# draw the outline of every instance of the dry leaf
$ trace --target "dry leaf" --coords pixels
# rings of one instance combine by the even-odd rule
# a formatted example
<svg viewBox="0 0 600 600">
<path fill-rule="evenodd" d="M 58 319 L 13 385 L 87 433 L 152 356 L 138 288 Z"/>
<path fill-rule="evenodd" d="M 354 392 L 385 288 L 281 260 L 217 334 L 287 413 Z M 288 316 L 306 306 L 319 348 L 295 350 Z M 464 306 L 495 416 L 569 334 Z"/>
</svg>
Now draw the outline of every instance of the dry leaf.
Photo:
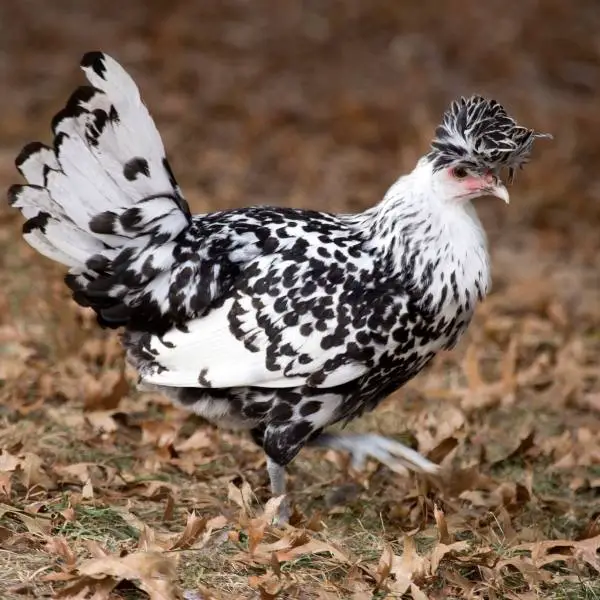
<svg viewBox="0 0 600 600">
<path fill-rule="evenodd" d="M 170 548 L 172 550 L 189 548 L 198 538 L 205 529 L 207 524 L 207 518 L 199 517 L 193 512 L 187 515 L 187 521 L 184 530 L 181 534 L 175 541 Z"/>
<path fill-rule="evenodd" d="M 109 411 L 117 408 L 121 400 L 129 391 L 129 385 L 127 381 L 123 370 L 111 371 L 104 372 L 99 380 L 93 379 L 87 380 L 86 384 L 84 407 L 86 411 Z"/>
<path fill-rule="evenodd" d="M 413 600 L 429 600 L 429 598 L 418 586 L 411 582 L 410 586 L 410 590 Z"/>
<path fill-rule="evenodd" d="M 254 513 L 251 507 L 252 503 L 253 495 L 251 488 L 247 481 L 243 481 L 241 487 L 236 486 L 233 482 L 230 482 L 228 486 L 228 499 L 236 504 L 240 508 L 242 509 L 244 515 L 250 516 Z"/>
<path fill-rule="evenodd" d="M 156 552 L 136 552 L 122 557 L 113 555 L 90 559 L 85 561 L 77 568 L 80 576 L 101 580 L 108 577 L 117 582 L 124 580 L 132 582 L 149 595 L 151 600 L 177 600 L 176 585 L 176 565 L 174 559 L 164 554 Z"/>
<path fill-rule="evenodd" d="M 82 493 L 82 499 L 87 500 L 89 500 L 94 498 L 94 494 L 93 487 L 91 481 L 91 479 L 88 479 L 82 488 L 81 495 Z"/>
<path fill-rule="evenodd" d="M 45 546 L 46 549 L 49 553 L 58 555 L 64 562 L 64 566 L 69 570 L 75 567 L 76 559 L 75 555 L 69 546 L 67 540 L 61 536 L 53 536 L 48 539 Z"/>
<path fill-rule="evenodd" d="M 1 450 L 0 453 L 0 472 L 11 472 L 15 471 L 20 464 L 22 460 L 16 456 L 12 455 L 5 450 Z"/>
<path fill-rule="evenodd" d="M 214 441 L 207 430 L 203 429 L 197 429 L 189 438 L 175 446 L 175 449 L 179 452 L 184 452 L 214 447 Z"/>
<path fill-rule="evenodd" d="M 283 550 L 276 553 L 276 557 L 279 562 L 290 561 L 302 556 L 316 554 L 325 552 L 329 553 L 339 562 L 345 564 L 349 564 L 349 560 L 347 556 L 332 544 L 326 542 L 312 539 L 305 544 L 291 548 L 288 550 Z"/>
<path fill-rule="evenodd" d="M 96 431 L 101 434 L 106 434 L 115 432 L 118 428 L 118 424 L 113 417 L 114 411 L 93 411 L 85 414 L 85 418 L 93 428 Z"/>
<path fill-rule="evenodd" d="M 444 512 L 436 505 L 434 505 L 434 519 L 435 519 L 438 532 L 438 539 L 440 543 L 444 544 L 448 544 L 451 542 L 451 538 L 448 529 L 447 523 L 445 519 Z"/>
<path fill-rule="evenodd" d="M 51 478 L 47 475 L 43 468 L 43 460 L 37 455 L 29 452 L 24 454 L 20 460 L 19 466 L 21 473 L 21 478 L 24 486 L 29 489 L 34 486 L 40 486 L 47 489 L 51 489 L 54 487 L 54 483 Z"/>
</svg>

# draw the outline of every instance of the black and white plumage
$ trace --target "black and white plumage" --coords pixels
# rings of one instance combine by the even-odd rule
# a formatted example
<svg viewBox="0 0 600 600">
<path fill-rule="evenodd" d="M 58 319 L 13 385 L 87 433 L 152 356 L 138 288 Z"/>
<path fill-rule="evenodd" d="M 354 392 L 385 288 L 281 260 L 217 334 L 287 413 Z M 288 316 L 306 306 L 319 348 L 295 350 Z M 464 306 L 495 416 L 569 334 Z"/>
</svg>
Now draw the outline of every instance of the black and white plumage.
<svg viewBox="0 0 600 600">
<path fill-rule="evenodd" d="M 298 209 L 255 207 L 192 216 L 167 162 L 161 139 L 131 77 L 109 56 L 95 51 L 84 56 L 82 66 L 91 86 L 79 88 L 53 120 L 54 143 L 51 148 L 38 143 L 27 145 L 17 159 L 17 167 L 28 183 L 11 187 L 8 200 L 26 216 L 24 238 L 41 253 L 70 267 L 66 280 L 77 303 L 93 308 L 101 325 L 124 329 L 123 343 L 143 385 L 161 389 L 175 401 L 219 425 L 247 428 L 266 452 L 273 493 L 284 493 L 284 468 L 306 443 L 351 450 L 357 459 L 369 454 L 393 466 L 403 462 L 418 470 L 435 473 L 438 467 L 409 448 L 377 436 L 341 436 L 320 433 L 329 425 L 358 417 L 417 374 L 439 350 L 454 347 L 489 288 L 489 264 L 484 233 L 469 200 L 489 193 L 509 200 L 499 176 L 503 167 L 511 173 L 526 160 L 537 133 L 517 126 L 498 103 L 477 97 L 451 104 L 431 148 L 411 173 L 397 180 L 378 205 L 356 215 L 339 215 Z"/>
</svg>

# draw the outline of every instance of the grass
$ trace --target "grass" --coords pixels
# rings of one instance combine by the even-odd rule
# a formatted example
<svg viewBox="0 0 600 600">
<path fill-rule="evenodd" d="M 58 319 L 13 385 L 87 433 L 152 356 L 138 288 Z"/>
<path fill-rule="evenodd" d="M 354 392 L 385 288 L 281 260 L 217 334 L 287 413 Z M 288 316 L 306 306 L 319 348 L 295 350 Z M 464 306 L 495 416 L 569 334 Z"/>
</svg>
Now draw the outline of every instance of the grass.
<svg viewBox="0 0 600 600">
<path fill-rule="evenodd" d="M 249 532 L 236 507 L 227 497 L 227 484 L 243 474 L 262 501 L 268 498 L 259 453 L 245 437 L 206 429 L 216 445 L 201 450 L 191 471 L 182 471 L 177 461 L 186 455 L 171 450 L 205 424 L 194 416 L 187 416 L 154 397 L 126 396 L 113 414 L 131 414 L 128 407 L 136 406 L 135 419 L 117 419 L 115 429 L 109 433 L 87 421 L 77 400 L 60 400 L 18 419 L 19 405 L 7 401 L 6 427 L 0 434 L 4 447 L 16 457 L 28 452 L 40 457 L 39 464 L 52 486 L 25 488 L 19 467 L 12 473 L 12 492 L 5 500 L 23 515 L 38 511 L 30 517 L 52 525 L 41 538 L 19 515 L 7 512 L 0 519 L 0 531 L 12 534 L 15 547 L 2 555 L 7 564 L 19 554 L 19 568 L 7 567 L 3 576 L 6 589 L 40 595 L 61 584 L 37 582 L 37 572 L 51 573 L 65 563 L 47 551 L 45 539 L 64 538 L 78 563 L 90 558 L 90 541 L 112 554 L 138 551 L 147 527 L 160 539 L 167 556 L 177 558 L 177 584 L 182 589 L 218 590 L 224 597 L 252 597 L 252 590 L 264 589 L 294 596 L 300 588 L 314 598 L 328 588 L 341 599 L 356 582 L 347 580 L 350 574 L 374 597 L 394 598 L 384 583 L 378 592 L 375 583 L 382 553 L 388 543 L 397 556 L 403 555 L 403 535 L 413 530 L 418 555 L 431 558 L 439 542 L 432 515 L 434 502 L 444 508 L 453 539 L 469 542 L 462 559 L 475 561 L 470 567 L 451 557 L 445 568 L 455 568 L 465 580 L 475 582 L 482 577 L 480 562 L 489 569 L 502 560 L 529 556 L 529 551 L 518 549 L 519 544 L 550 539 L 580 539 L 595 516 L 598 501 L 593 489 L 569 487 L 574 473 L 551 468 L 555 457 L 539 452 L 540 447 L 502 459 L 519 441 L 506 437 L 527 414 L 492 406 L 484 414 L 485 423 L 494 423 L 493 464 L 480 464 L 493 483 L 486 484 L 478 496 L 453 497 L 442 489 L 436 491 L 413 478 L 404 479 L 374 465 L 356 479 L 315 450 L 305 450 L 290 469 L 290 478 L 297 502 L 308 517 L 318 513 L 325 528 L 309 537 L 330 543 L 348 556 L 348 563 L 336 561 L 329 553 L 309 553 L 281 563 L 276 578 L 271 564 L 258 561 L 249 550 Z M 545 598 L 595 598 L 599 588 L 589 567 L 555 563 L 546 569 L 554 579 L 534 589 Z M 228 526 L 213 534 L 202 549 L 168 552 L 163 540 L 182 531 L 187 515 L 194 510 L 202 516 L 226 515 Z M 498 599 L 533 589 L 520 572 L 504 569 L 495 575 Z M 392 400 L 352 429 L 386 429 L 403 408 Z M 515 499 L 506 498 L 505 518 L 494 495 L 500 486 L 524 485 L 529 481 L 533 496 L 513 506 Z M 415 580 L 433 597 L 440 593 L 461 593 L 440 572 Z M 477 430 L 470 431 L 468 417 L 457 432 L 461 440 L 454 463 L 469 459 Z M 165 451 L 159 433 L 142 444 L 146 423 L 161 423 L 177 432 Z M 556 434 L 553 424 L 558 415 L 548 410 L 545 421 L 550 424 L 537 433 L 540 443 Z M 93 497 L 81 498 L 86 482 L 77 465 L 87 465 Z M 597 465 L 576 468 L 578 476 L 598 477 Z M 120 598 L 139 598 L 135 589 L 123 588 Z M 407 413 L 408 419 L 418 431 L 419 414 Z M 275 541 L 280 534 L 267 528 L 265 541 Z M 165 520 L 167 497 L 173 496 L 170 516 Z M 60 374 L 65 387 L 72 375 Z"/>
</svg>

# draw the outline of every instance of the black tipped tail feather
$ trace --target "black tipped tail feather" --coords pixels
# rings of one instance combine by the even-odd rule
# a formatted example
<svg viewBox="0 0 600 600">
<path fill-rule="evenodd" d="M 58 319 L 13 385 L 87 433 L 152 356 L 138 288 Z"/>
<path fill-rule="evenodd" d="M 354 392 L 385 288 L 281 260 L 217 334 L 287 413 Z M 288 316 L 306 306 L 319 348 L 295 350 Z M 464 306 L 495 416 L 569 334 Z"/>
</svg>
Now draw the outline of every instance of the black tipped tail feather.
<svg viewBox="0 0 600 600">
<path fill-rule="evenodd" d="M 46 256 L 69 267 L 66 281 L 77 303 L 94 308 L 101 324 L 108 327 L 133 326 L 136 319 L 149 327 L 162 320 L 168 291 L 168 274 L 172 266 L 176 238 L 190 226 L 191 215 L 166 159 L 162 141 L 131 77 L 111 57 L 99 52 L 90 52 L 84 56 L 81 65 L 91 85 L 78 88 L 52 122 L 54 140 L 52 148 L 36 141 L 25 146 L 16 160 L 16 166 L 28 184 L 11 186 L 8 195 L 9 203 L 20 210 L 27 220 L 23 227 L 23 235 L 30 245 Z"/>
</svg>

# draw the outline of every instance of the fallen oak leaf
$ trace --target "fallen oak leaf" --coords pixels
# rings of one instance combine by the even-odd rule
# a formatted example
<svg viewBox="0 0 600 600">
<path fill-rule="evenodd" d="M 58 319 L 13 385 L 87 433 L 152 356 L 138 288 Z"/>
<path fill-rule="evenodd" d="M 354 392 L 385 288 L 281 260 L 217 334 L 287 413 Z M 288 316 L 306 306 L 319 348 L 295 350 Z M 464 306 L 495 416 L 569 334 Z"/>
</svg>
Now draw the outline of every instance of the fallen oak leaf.
<svg viewBox="0 0 600 600">
<path fill-rule="evenodd" d="M 287 534 L 277 541 L 272 543 L 259 544 L 255 550 L 255 555 L 257 556 L 262 555 L 267 557 L 271 557 L 272 553 L 289 549 L 297 546 L 301 546 L 307 543 L 311 539 L 307 531 L 297 530 Z"/>
<path fill-rule="evenodd" d="M 260 600 L 273 600 L 278 597 L 284 592 L 289 591 L 291 586 L 295 584 L 288 573 L 282 577 L 269 571 L 261 576 L 252 576 L 248 577 L 248 584 L 252 587 L 258 590 L 259 594 Z"/>
<path fill-rule="evenodd" d="M 118 430 L 118 425 L 113 416 L 115 411 L 95 411 L 84 414 L 84 417 L 97 434 L 106 434 L 113 433 Z"/>
<path fill-rule="evenodd" d="M 267 528 L 272 524 L 275 517 L 278 513 L 285 496 L 281 495 L 270 499 L 265 506 L 263 515 L 251 519 L 248 525 L 248 545 L 250 554 L 253 554 L 259 544 L 263 539 Z"/>
<path fill-rule="evenodd" d="M 6 514 L 9 514 L 20 520 L 25 526 L 30 533 L 43 536 L 50 534 L 53 526 L 50 516 L 40 515 L 30 515 L 12 506 L 0 503 L 0 518 Z"/>
<path fill-rule="evenodd" d="M 388 544 L 386 544 L 383 551 L 378 564 L 375 576 L 376 585 L 375 590 L 377 591 L 382 589 L 383 585 L 388 578 L 391 572 L 393 556 L 394 556 L 392 547 Z"/>
<path fill-rule="evenodd" d="M 0 472 L 0 494 L 8 498 L 10 497 L 12 489 L 12 472 Z"/>
<path fill-rule="evenodd" d="M 427 458 L 436 464 L 440 464 L 459 444 L 459 440 L 455 436 L 451 436 L 442 440 L 440 443 L 427 453 Z"/>
<path fill-rule="evenodd" d="M 192 512 L 188 514 L 186 524 L 184 530 L 173 543 L 169 549 L 172 550 L 180 550 L 189 548 L 205 530 L 208 522 L 207 517 L 198 517 L 193 510 Z"/>
<path fill-rule="evenodd" d="M 175 504 L 175 500 L 172 494 L 168 493 L 166 497 L 165 507 L 164 508 L 162 518 L 163 521 L 166 522 L 173 520 L 174 514 Z"/>
<path fill-rule="evenodd" d="M 412 583 L 410 585 L 410 590 L 413 600 L 429 600 L 429 596 L 419 588 L 416 584 Z"/>
<path fill-rule="evenodd" d="M 531 587 L 535 589 L 541 584 L 551 581 L 552 577 L 551 573 L 539 568 L 539 566 L 534 564 L 531 558 L 524 556 L 517 556 L 501 560 L 494 566 L 497 572 L 502 576 L 502 568 L 511 567 L 520 572 L 524 579 Z"/>
<path fill-rule="evenodd" d="M 448 529 L 448 527 L 443 510 L 441 510 L 435 503 L 434 508 L 434 517 L 436 524 L 438 532 L 438 541 L 443 544 L 447 544 L 451 542 L 451 538 Z"/>
<path fill-rule="evenodd" d="M 167 550 L 186 549 L 190 549 L 197 550 L 205 546 L 214 531 L 224 528 L 228 524 L 228 520 L 224 515 L 219 515 L 209 519 L 200 519 L 196 517 L 199 520 L 192 523 L 188 515 L 188 521 L 185 529 L 183 533 L 176 537 L 172 545 L 167 545 Z M 200 529 L 195 531 L 196 526 Z M 202 527 L 199 526 L 202 521 Z"/>
<path fill-rule="evenodd" d="M 517 445 L 505 455 L 490 462 L 490 466 L 499 466 L 519 456 L 523 455 L 535 445 L 535 432 L 532 428 L 525 436 L 521 436 Z"/>
<path fill-rule="evenodd" d="M 465 540 L 451 543 L 452 544 L 446 544 L 439 542 L 434 548 L 429 558 L 430 562 L 430 574 L 435 575 L 443 558 L 449 554 L 455 554 L 467 551 L 471 545 Z"/>
<path fill-rule="evenodd" d="M 117 408 L 121 400 L 129 391 L 129 384 L 125 376 L 124 369 L 117 371 L 108 371 L 102 374 L 99 380 L 91 377 L 87 382 L 85 393 L 84 410 L 89 411 L 101 411 L 112 410 Z"/>
<path fill-rule="evenodd" d="M 92 500 L 94 497 L 94 492 L 91 480 L 91 478 L 84 483 L 84 484 L 81 491 L 81 495 L 82 499 L 87 500 Z"/>
<path fill-rule="evenodd" d="M 276 557 L 279 562 L 284 562 L 293 560 L 301 556 L 316 554 L 327 552 L 331 554 L 339 562 L 345 564 L 350 564 L 351 562 L 347 556 L 332 544 L 322 541 L 313 539 L 305 544 L 287 550 L 283 550 L 276 553 Z"/>
<path fill-rule="evenodd" d="M 419 555 L 416 550 L 415 542 L 413 536 L 405 535 L 403 552 L 400 556 L 393 554 L 390 547 L 386 546 L 380 560 L 376 576 L 375 576 L 378 586 L 385 584 L 385 588 L 395 595 L 399 597 L 406 593 L 414 582 L 413 579 L 427 574 L 430 568 L 428 559 Z M 385 574 L 385 581 L 381 578 Z"/>
<path fill-rule="evenodd" d="M 137 481 L 125 484 L 126 490 L 124 495 L 131 496 L 141 496 L 150 499 L 157 500 L 171 496 L 175 498 L 178 494 L 179 489 L 178 486 L 170 482 L 159 480 L 147 480 L 143 481 Z"/>
<path fill-rule="evenodd" d="M 21 479 L 24 486 L 29 489 L 35 486 L 40 486 L 46 489 L 52 489 L 56 486 L 53 481 L 46 473 L 43 468 L 43 461 L 37 454 L 27 452 L 20 458 L 19 469 L 21 475 Z"/>
<path fill-rule="evenodd" d="M 0 472 L 11 472 L 15 471 L 20 464 L 21 460 L 20 458 L 11 454 L 5 450 L 0 450 Z"/>
<path fill-rule="evenodd" d="M 53 536 L 47 540 L 45 547 L 46 551 L 52 554 L 59 556 L 64 562 L 63 567 L 66 567 L 66 570 L 70 570 L 74 568 L 76 563 L 76 556 L 69 546 L 67 540 L 62 536 Z"/>
<path fill-rule="evenodd" d="M 86 545 L 88 550 L 93 557 L 98 558 L 102 558 L 108 556 L 109 552 L 104 548 L 95 540 L 86 540 Z"/>
<path fill-rule="evenodd" d="M 142 445 L 151 445 L 160 448 L 169 448 L 173 446 L 179 431 L 181 424 L 162 420 L 149 420 L 138 423 L 142 431 Z"/>
<path fill-rule="evenodd" d="M 209 433 L 206 429 L 198 429 L 186 440 L 174 446 L 177 452 L 184 452 L 193 450 L 197 450 L 214 447 L 215 443 Z"/>
<path fill-rule="evenodd" d="M 113 579 L 108 577 L 101 579 L 90 577 L 79 577 L 66 586 L 54 594 L 56 599 L 71 600 L 82 600 L 89 598 L 92 600 L 110 600 L 112 591 L 119 583 Z M 42 579 L 46 581 L 60 581 L 64 579 L 49 577 L 54 574 L 50 574 Z"/>
<path fill-rule="evenodd" d="M 228 499 L 236 504 L 243 512 L 243 516 L 248 517 L 253 515 L 252 504 L 253 494 L 250 486 L 248 482 L 244 480 L 239 488 L 233 481 L 228 484 Z"/>
<path fill-rule="evenodd" d="M 573 541 L 566 540 L 548 541 L 537 542 L 533 544 L 532 555 L 532 559 L 535 564 L 539 564 L 540 558 L 552 558 L 558 556 L 550 552 L 555 549 L 563 547 L 572 549 L 572 557 L 579 560 L 582 560 L 599 573 L 600 573 L 600 560 L 597 555 L 600 549 L 600 535 L 583 540 Z"/>
<path fill-rule="evenodd" d="M 478 584 L 475 582 L 468 579 L 459 573 L 456 568 L 448 568 L 443 569 L 440 575 L 447 581 L 461 590 L 464 598 L 475 598 L 474 591 Z"/>
<path fill-rule="evenodd" d="M 95 579 L 102 580 L 110 578 L 117 583 L 123 580 L 130 581 L 149 595 L 151 600 L 177 600 L 176 582 L 176 564 L 174 558 L 158 552 L 136 552 L 122 557 L 112 555 L 85 560 L 78 568 L 78 572 L 85 579 Z"/>
</svg>

